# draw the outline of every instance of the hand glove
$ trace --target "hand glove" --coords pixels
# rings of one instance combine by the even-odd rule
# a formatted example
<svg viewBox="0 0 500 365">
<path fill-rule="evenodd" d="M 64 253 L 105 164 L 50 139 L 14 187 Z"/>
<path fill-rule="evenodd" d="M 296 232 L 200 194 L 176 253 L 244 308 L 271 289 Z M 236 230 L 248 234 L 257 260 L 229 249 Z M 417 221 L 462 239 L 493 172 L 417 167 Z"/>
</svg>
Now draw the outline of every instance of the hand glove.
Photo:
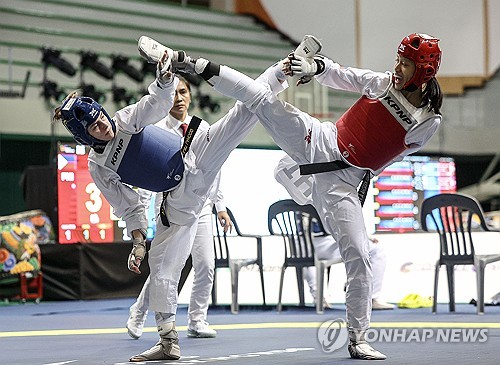
<svg viewBox="0 0 500 365">
<path fill-rule="evenodd" d="M 317 71 L 317 65 L 313 58 L 306 58 L 301 56 L 295 55 L 293 53 L 289 55 L 290 64 L 290 68 L 293 76 L 314 76 Z"/>
<path fill-rule="evenodd" d="M 170 83 L 173 79 L 174 78 L 174 74 L 172 73 L 171 60 L 166 51 L 165 52 L 161 59 L 158 63 L 157 65 L 156 76 L 159 83 L 163 85 Z"/>
<path fill-rule="evenodd" d="M 317 65 L 313 58 L 307 58 L 300 56 L 291 53 L 289 56 L 291 76 L 299 76 L 300 78 L 296 85 L 304 84 L 310 81 L 317 71 L 318 70 Z"/>
<path fill-rule="evenodd" d="M 140 238 L 133 238 L 133 247 L 131 252 L 128 258 L 128 269 L 138 274 L 142 274 L 139 268 L 143 259 L 144 259 L 146 252 L 146 248 L 145 239 L 142 235 Z"/>
</svg>

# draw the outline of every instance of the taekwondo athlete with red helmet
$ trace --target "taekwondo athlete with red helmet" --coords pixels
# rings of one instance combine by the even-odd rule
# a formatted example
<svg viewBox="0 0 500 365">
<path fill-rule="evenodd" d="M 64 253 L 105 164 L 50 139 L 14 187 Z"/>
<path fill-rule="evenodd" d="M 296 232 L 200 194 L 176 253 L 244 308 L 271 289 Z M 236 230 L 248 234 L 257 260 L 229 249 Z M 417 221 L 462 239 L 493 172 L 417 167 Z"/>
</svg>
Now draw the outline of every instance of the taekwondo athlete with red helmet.
<svg viewBox="0 0 500 365">
<path fill-rule="evenodd" d="M 306 47 L 282 60 L 283 72 L 274 74 L 281 82 L 288 76 L 300 76 L 299 84 L 307 82 L 313 77 L 322 84 L 332 88 L 359 93 L 363 96 L 335 123 L 323 122 L 285 102 L 276 99 L 266 87 L 232 68 L 218 65 L 202 58 L 190 59 L 187 71 L 202 75 L 213 88 L 222 94 L 243 102 L 247 108 L 258 116 L 259 120 L 277 144 L 289 157 L 281 161 L 276 176 L 298 203 L 315 205 L 326 229 L 337 240 L 347 275 L 346 310 L 349 339 L 348 350 L 353 359 L 381 360 L 387 357 L 366 343 L 365 334 L 370 325 L 372 288 L 372 271 L 369 254 L 369 239 L 366 231 L 357 187 L 365 178 L 380 172 L 387 166 L 420 149 L 435 133 L 441 121 L 442 94 L 435 76 L 440 66 L 441 54 L 437 39 L 425 34 L 411 34 L 403 39 L 397 50 L 397 59 L 393 72 L 379 72 L 342 66 L 328 58 L 314 55 L 322 47 L 317 39 L 310 36 Z M 301 173 L 310 175 L 298 175 L 299 168 L 301 164 Z"/>
</svg>

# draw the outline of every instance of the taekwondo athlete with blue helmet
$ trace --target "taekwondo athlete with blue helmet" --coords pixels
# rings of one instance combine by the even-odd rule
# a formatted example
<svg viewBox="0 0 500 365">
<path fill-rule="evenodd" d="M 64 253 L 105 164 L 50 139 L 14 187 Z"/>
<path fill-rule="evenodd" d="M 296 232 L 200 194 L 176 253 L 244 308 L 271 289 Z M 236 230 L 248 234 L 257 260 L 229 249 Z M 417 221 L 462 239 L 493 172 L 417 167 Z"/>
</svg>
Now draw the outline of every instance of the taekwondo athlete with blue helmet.
<svg viewBox="0 0 500 365">
<path fill-rule="evenodd" d="M 188 310 L 188 337 L 207 338 L 216 337 L 216 331 L 210 327 L 206 320 L 214 278 L 215 254 L 213 239 L 212 214 L 213 206 L 217 212 L 217 218 L 225 232 L 232 228 L 232 222 L 226 210 L 223 194 L 220 188 L 220 176 L 218 176 L 214 183 L 209 197 L 199 215 L 198 226 L 191 253 L 194 276 Z M 192 96 L 190 84 L 185 78 L 177 76 L 180 80 L 175 93 L 174 104 L 168 116 L 159 121 L 155 125 L 179 135 L 183 137 L 184 131 L 193 117 L 188 113 L 192 100 Z M 149 308 L 149 300 L 150 278 L 148 277 L 136 301 L 130 308 L 130 314 L 126 325 L 129 335 L 136 340 L 141 337 Z M 159 217 L 163 193 L 157 193 L 154 202 L 154 216 Z M 151 205 L 151 192 L 144 189 L 137 189 Z M 209 124 L 204 120 L 200 123 L 208 128 Z"/>
<path fill-rule="evenodd" d="M 89 155 L 89 169 L 96 185 L 114 209 L 117 216 L 124 218 L 127 224 L 135 222 L 130 216 L 134 214 L 136 224 L 131 226 L 139 237 L 134 236 L 134 246 L 128 261 L 129 269 L 137 273 L 145 254 L 144 239 L 140 232 L 147 227 L 146 215 L 138 194 L 121 182 L 156 192 L 169 191 L 164 198 L 155 236 L 148 253 L 150 272 L 150 309 L 154 311 L 160 340 L 151 348 L 129 359 L 133 362 L 156 360 L 176 360 L 180 358 L 180 350 L 175 323 L 175 315 L 177 307 L 177 289 L 182 268 L 190 253 L 197 228 L 200 213 L 221 168 L 231 151 L 237 147 L 259 121 L 240 101 L 222 118 L 208 127 L 200 125 L 196 134 L 188 129 L 185 139 L 192 140 L 188 151 L 181 147 L 181 138 L 163 134 L 148 135 L 147 130 L 149 126 L 167 115 L 172 106 L 177 80 L 169 78 L 170 72 L 184 71 L 191 66 L 184 52 L 161 49 L 144 49 L 139 41 L 139 51 L 149 62 L 159 62 L 157 81 L 149 85 L 149 95 L 144 96 L 138 103 L 118 111 L 112 119 L 107 116 L 101 106 L 89 98 L 70 96 L 55 110 L 54 119 L 61 120 L 78 142 L 91 146 L 94 150 Z M 276 64 L 264 72 L 256 81 L 275 96 L 286 87 L 275 77 Z M 129 141 L 141 140 L 141 148 L 128 149 Z M 164 167 L 159 169 L 154 162 Z"/>
<path fill-rule="evenodd" d="M 129 186 L 119 182 L 123 182 L 133 186 L 142 186 L 155 191 L 169 190 L 178 184 L 184 168 L 180 154 L 181 138 L 152 125 L 167 115 L 173 104 L 173 99 L 177 83 L 170 70 L 172 61 L 166 57 L 157 64 L 157 79 L 148 86 L 148 94 L 137 103 L 126 107 L 116 112 L 112 119 L 100 104 L 88 97 L 79 96 L 77 92 L 70 94 L 54 112 L 54 120 L 60 120 L 77 142 L 92 148 L 89 154 L 89 170 L 95 183 L 111 204 L 116 215 L 124 220 L 130 233 L 134 239 L 134 249 L 139 251 L 140 256 L 145 250 L 145 237 L 147 222 L 144 205 L 140 204 L 139 195 Z M 141 154 L 136 152 L 141 147 Z"/>
</svg>

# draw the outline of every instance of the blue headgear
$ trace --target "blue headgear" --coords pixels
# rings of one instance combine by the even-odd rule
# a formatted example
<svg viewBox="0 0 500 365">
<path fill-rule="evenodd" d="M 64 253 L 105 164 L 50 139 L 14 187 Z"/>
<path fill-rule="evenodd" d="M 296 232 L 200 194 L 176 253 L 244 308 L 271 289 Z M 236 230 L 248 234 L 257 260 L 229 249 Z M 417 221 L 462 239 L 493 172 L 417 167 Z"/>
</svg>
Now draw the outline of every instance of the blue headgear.
<svg viewBox="0 0 500 365">
<path fill-rule="evenodd" d="M 103 146 L 107 144 L 107 141 L 102 141 L 91 136 L 88 132 L 87 128 L 98 119 L 101 111 L 109 120 L 113 130 L 116 134 L 116 125 L 101 105 L 89 97 L 78 97 L 74 98 L 68 98 L 63 104 L 61 108 L 62 121 L 67 130 L 71 133 L 76 141 L 81 144 L 91 146 L 89 147 Z"/>
</svg>

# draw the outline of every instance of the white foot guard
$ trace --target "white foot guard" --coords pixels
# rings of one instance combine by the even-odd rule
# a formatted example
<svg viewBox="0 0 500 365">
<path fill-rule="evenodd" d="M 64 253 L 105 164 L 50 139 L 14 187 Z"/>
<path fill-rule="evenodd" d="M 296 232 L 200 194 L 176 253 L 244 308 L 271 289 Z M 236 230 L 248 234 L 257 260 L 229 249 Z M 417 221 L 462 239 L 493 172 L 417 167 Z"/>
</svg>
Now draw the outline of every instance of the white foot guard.
<svg viewBox="0 0 500 365">
<path fill-rule="evenodd" d="M 302 40 L 298 47 L 295 49 L 294 54 L 302 57 L 311 58 L 322 50 L 322 45 L 320 41 L 315 37 L 311 35 L 305 35 Z"/>
<path fill-rule="evenodd" d="M 160 337 L 160 341 L 151 348 L 139 354 L 134 356 L 129 359 L 130 362 L 139 362 L 157 360 L 177 360 L 181 357 L 178 339 L 178 334 L 175 328 L 175 322 L 170 322 L 158 325 L 158 329 Z"/>
<path fill-rule="evenodd" d="M 163 45 L 150 37 L 145 36 L 141 36 L 138 41 L 138 50 L 141 56 L 150 63 L 158 63 L 165 51 L 171 59 L 172 65 L 172 72 L 183 71 L 190 72 L 194 71 L 195 66 L 192 59 L 186 55 L 185 51 L 175 51 L 170 48 Z"/>
<path fill-rule="evenodd" d="M 129 359 L 130 362 L 140 362 L 156 360 L 176 360 L 180 359 L 180 348 L 178 344 L 178 340 L 170 340 L 162 339 L 151 348 L 139 354 L 134 356 Z"/>
<path fill-rule="evenodd" d="M 149 37 L 145 36 L 141 36 L 138 41 L 138 50 L 141 56 L 145 59 L 150 63 L 158 63 L 166 50 L 169 56 L 172 60 L 174 57 L 174 51 L 171 49 L 163 45 Z"/>
<path fill-rule="evenodd" d="M 295 50 L 287 57 L 290 59 L 296 56 L 304 57 L 311 66 L 315 66 L 313 70 L 317 70 L 317 66 L 312 64 L 315 62 L 313 58 L 322 48 L 322 43 L 315 37 L 311 35 L 305 35 L 301 42 Z M 302 75 L 296 85 L 305 84 L 311 81 L 314 75 Z M 293 72 L 289 69 L 288 65 L 288 69 L 283 72 L 289 76 L 293 76 Z"/>
<path fill-rule="evenodd" d="M 359 341 L 357 342 L 353 341 L 349 341 L 348 350 L 350 355 L 352 359 L 373 360 L 386 360 L 387 356 L 374 349 L 365 341 Z"/>
</svg>

